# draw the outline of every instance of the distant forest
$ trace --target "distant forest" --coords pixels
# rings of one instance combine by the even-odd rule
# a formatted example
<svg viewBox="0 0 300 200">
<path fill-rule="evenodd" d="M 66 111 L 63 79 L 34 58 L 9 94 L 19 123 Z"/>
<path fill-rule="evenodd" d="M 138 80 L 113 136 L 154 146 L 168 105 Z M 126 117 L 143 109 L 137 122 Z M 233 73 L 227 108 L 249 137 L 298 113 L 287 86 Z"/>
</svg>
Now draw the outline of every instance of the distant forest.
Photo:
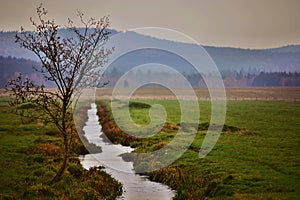
<svg viewBox="0 0 300 200">
<path fill-rule="evenodd" d="M 21 58 L 17 58 L 9 56 L 7 57 L 0 56 L 0 88 L 4 88 L 7 84 L 9 80 L 16 78 L 19 73 L 21 73 L 24 77 L 28 77 L 29 78 L 35 82 L 40 84 L 44 84 L 47 87 L 53 87 L 52 83 L 48 82 L 46 82 L 42 76 L 33 69 L 33 67 L 39 68 L 40 67 L 40 63 L 35 61 Z"/>
<path fill-rule="evenodd" d="M 266 72 L 254 73 L 239 71 L 224 72 L 221 71 L 222 78 L 224 83 L 225 87 L 296 87 L 300 86 L 300 72 Z M 139 71 L 132 76 L 138 79 L 142 79 L 147 76 L 147 80 L 152 77 L 155 77 L 155 80 L 159 80 L 159 78 L 172 78 L 167 76 L 164 72 L 146 71 Z M 203 78 L 200 74 L 188 74 L 182 73 L 185 77 L 193 87 L 207 87 Z M 120 70 L 113 68 L 112 70 L 105 74 L 105 76 L 109 82 L 108 86 L 112 87 L 118 80 L 123 74 Z M 124 80 L 124 87 L 130 87 L 130 80 Z M 175 85 L 177 80 L 173 80 Z"/>
<path fill-rule="evenodd" d="M 237 71 L 232 70 L 230 71 L 221 71 L 222 78 L 226 87 L 267 87 L 296 86 L 300 86 L 300 72 L 262 72 L 250 71 L 246 72 L 241 70 Z M 40 74 L 33 70 L 32 66 L 39 67 L 40 63 L 32 60 L 10 57 L 6 57 L 0 56 L 0 87 L 3 89 L 9 80 L 16 77 L 18 73 L 22 73 L 23 75 L 28 77 L 38 83 L 43 84 L 47 87 L 52 87 L 51 82 L 45 82 L 43 78 Z M 105 80 L 109 82 L 108 87 L 112 87 L 121 76 L 125 73 L 115 68 L 113 70 L 111 70 L 105 74 L 104 73 Z M 183 74 L 186 78 L 193 87 L 205 87 L 205 83 L 201 75 L 197 74 Z M 151 71 L 144 72 L 140 70 L 134 77 L 142 78 L 144 76 L 162 77 L 166 77 L 163 72 Z M 130 80 L 124 80 L 124 86 L 130 87 Z"/>
</svg>

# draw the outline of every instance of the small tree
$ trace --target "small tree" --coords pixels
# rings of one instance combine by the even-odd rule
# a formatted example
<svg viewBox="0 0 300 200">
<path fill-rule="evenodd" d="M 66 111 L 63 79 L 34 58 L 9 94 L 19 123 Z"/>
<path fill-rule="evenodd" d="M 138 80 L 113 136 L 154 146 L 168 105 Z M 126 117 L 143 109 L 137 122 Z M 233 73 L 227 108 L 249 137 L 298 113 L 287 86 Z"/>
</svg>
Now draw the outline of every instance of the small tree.
<svg viewBox="0 0 300 200">
<path fill-rule="evenodd" d="M 34 27 L 34 31 L 26 33 L 22 27 L 21 32 L 16 35 L 16 41 L 22 47 L 32 51 L 39 59 L 41 63 L 40 67 L 35 66 L 34 69 L 38 72 L 42 74 L 46 81 L 54 82 L 56 89 L 46 89 L 44 85 L 38 85 L 27 78 L 24 79 L 21 73 L 16 79 L 9 81 L 8 86 L 12 96 L 11 104 L 15 106 L 21 104 L 28 103 L 34 112 L 27 112 L 22 111 L 18 112 L 22 116 L 40 119 L 54 124 L 58 129 L 63 139 L 64 153 L 63 162 L 55 177 L 53 179 L 54 183 L 60 180 L 69 162 L 70 145 L 76 131 L 73 120 L 72 109 L 72 102 L 76 100 L 83 88 L 95 86 L 102 67 L 106 62 L 113 49 L 104 48 L 110 33 L 108 30 L 109 24 L 109 17 L 104 17 L 99 20 L 92 19 L 84 20 L 82 13 L 78 11 L 78 15 L 82 28 L 75 27 L 75 23 L 69 19 L 67 26 L 62 27 L 54 22 L 54 20 L 45 19 L 47 15 L 47 11 L 41 4 L 37 9 L 37 14 L 38 18 L 37 22 L 30 18 L 31 23 Z M 61 34 L 67 32 L 66 36 Z M 65 27 L 64 31 L 60 30 Z"/>
</svg>

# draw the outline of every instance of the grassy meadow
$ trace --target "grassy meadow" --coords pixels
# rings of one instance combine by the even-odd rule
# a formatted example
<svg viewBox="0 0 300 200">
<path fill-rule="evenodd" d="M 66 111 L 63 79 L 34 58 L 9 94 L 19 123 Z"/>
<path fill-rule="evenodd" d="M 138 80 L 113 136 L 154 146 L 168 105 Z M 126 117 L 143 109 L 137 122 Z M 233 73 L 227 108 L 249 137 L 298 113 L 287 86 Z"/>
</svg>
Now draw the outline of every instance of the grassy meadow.
<svg viewBox="0 0 300 200">
<path fill-rule="evenodd" d="M 50 182 L 59 168 L 62 161 L 62 154 L 61 150 L 62 144 L 62 140 L 55 127 L 33 120 L 24 119 L 24 120 L 14 114 L 12 109 L 23 109 L 21 108 L 13 108 L 9 106 L 7 97 L 0 97 L 0 192 L 0 199 L 114 199 L 123 192 L 121 184 L 101 169 L 95 168 L 88 170 L 83 169 L 77 155 L 87 153 L 80 141 L 76 139 L 72 148 L 72 153 L 69 166 L 61 181 L 53 184 Z M 85 120 L 85 115 L 81 117 Z"/>
<path fill-rule="evenodd" d="M 192 144 L 182 157 L 165 168 L 147 174 L 151 180 L 161 182 L 168 185 L 177 191 L 175 199 L 300 199 L 300 193 L 300 114 L 299 89 L 293 88 L 276 92 L 274 88 L 262 88 L 258 90 L 248 89 L 228 89 L 227 94 L 228 98 L 226 120 L 221 136 L 211 152 L 203 159 L 199 159 L 199 150 L 207 130 L 207 125 L 210 119 L 210 102 L 206 100 L 205 91 L 200 91 L 196 93 L 204 98 L 199 102 L 200 108 L 200 125 L 194 140 Z M 58 169 L 62 160 L 60 149 L 62 141 L 54 127 L 32 120 L 22 120 L 12 112 L 14 108 L 8 106 L 8 97 L 0 97 L 0 199 L 115 199 L 122 191 L 120 183 L 113 179 L 97 167 L 88 171 L 83 169 L 78 160 L 78 154 L 85 153 L 79 141 L 73 148 L 71 162 L 61 181 L 52 185 L 48 183 L 53 177 Z M 167 110 L 167 122 L 159 133 L 145 139 L 138 139 L 130 137 L 116 126 L 110 112 L 110 103 L 107 98 L 111 91 L 107 89 L 101 89 L 101 94 L 97 100 L 98 112 L 103 129 L 114 142 L 135 147 L 137 152 L 151 152 L 162 147 L 172 140 L 179 128 L 180 116 L 180 108 L 178 103 L 171 94 L 161 91 L 162 97 L 158 95 L 154 97 L 151 89 L 138 92 L 131 102 L 135 102 L 130 107 L 130 114 L 134 121 L 142 126 L 150 123 L 149 112 L 149 105 L 160 104 Z M 83 121 L 87 116 L 82 116 Z M 135 165 L 136 169 L 141 166 Z"/>
<path fill-rule="evenodd" d="M 199 159 L 199 150 L 206 133 L 207 127 L 210 117 L 210 101 L 200 101 L 200 125 L 193 143 L 180 159 L 165 168 L 147 174 L 153 180 L 167 184 L 177 191 L 175 199 L 204 199 L 208 198 L 217 199 L 300 199 L 300 134 L 299 130 L 300 124 L 300 102 L 295 102 L 293 98 L 291 101 L 260 101 L 256 100 L 252 101 L 228 100 L 227 105 L 227 112 L 225 125 L 222 134 L 214 148 L 205 158 Z M 137 124 L 146 125 L 150 122 L 148 106 L 140 106 L 143 104 L 148 105 L 161 104 L 168 113 L 167 122 L 161 131 L 155 135 L 146 139 L 128 140 L 121 138 L 127 136 L 119 134 L 114 142 L 126 144 L 136 148 L 135 152 L 151 152 L 162 147 L 172 140 L 176 133 L 180 119 L 180 108 L 177 100 L 168 100 L 146 99 L 132 100 L 137 106 L 130 106 L 130 115 Z M 109 100 L 98 99 L 97 104 L 105 108 L 105 112 L 99 112 L 100 116 L 113 120 L 109 111 Z M 119 133 L 118 128 L 109 124 L 109 128 L 105 129 L 107 121 L 102 121 L 104 131 L 112 132 L 112 138 L 116 138 L 113 133 Z M 137 170 L 139 165 L 134 165 Z"/>
</svg>

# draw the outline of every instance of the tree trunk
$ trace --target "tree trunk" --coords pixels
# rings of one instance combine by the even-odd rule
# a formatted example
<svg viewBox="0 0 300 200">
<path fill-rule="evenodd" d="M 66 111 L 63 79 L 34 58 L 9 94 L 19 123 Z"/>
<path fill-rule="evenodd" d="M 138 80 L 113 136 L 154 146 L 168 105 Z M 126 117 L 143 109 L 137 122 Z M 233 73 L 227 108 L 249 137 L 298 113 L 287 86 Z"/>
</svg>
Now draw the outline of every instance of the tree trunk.
<svg viewBox="0 0 300 200">
<path fill-rule="evenodd" d="M 65 150 L 64 153 L 64 157 L 62 165 L 56 175 L 52 180 L 52 183 L 58 182 L 62 177 L 62 174 L 63 176 L 65 170 L 68 165 L 69 161 L 69 154 L 70 150 L 69 149 L 68 140 L 66 135 L 64 135 L 64 146 Z"/>
</svg>

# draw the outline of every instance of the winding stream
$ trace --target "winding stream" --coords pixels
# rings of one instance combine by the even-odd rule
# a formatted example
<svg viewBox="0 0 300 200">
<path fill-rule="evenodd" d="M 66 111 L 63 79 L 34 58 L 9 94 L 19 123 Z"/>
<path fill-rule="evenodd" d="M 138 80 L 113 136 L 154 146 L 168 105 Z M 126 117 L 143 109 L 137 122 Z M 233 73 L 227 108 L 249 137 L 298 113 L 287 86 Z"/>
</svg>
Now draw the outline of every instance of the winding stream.
<svg viewBox="0 0 300 200">
<path fill-rule="evenodd" d="M 134 173 L 133 168 L 133 162 L 125 162 L 119 155 L 126 152 L 130 152 L 134 150 L 133 148 L 127 147 L 120 145 L 115 145 L 104 142 L 100 135 L 104 134 L 101 129 L 98 120 L 96 105 L 97 104 L 93 103 L 88 111 L 88 121 L 83 129 L 86 137 L 90 143 L 93 143 L 102 148 L 102 153 L 95 154 L 91 154 L 83 155 L 79 157 L 84 168 L 89 169 L 90 167 L 104 165 L 105 167 L 105 171 L 110 174 L 116 179 L 122 183 L 123 187 L 123 195 L 118 199 L 133 200 L 141 200 L 145 199 L 150 200 L 158 200 L 156 199 L 164 200 L 171 199 L 175 196 L 175 192 L 167 186 L 160 183 L 149 181 L 145 176 L 141 176 Z M 131 171 L 133 173 L 127 173 Z"/>
</svg>

